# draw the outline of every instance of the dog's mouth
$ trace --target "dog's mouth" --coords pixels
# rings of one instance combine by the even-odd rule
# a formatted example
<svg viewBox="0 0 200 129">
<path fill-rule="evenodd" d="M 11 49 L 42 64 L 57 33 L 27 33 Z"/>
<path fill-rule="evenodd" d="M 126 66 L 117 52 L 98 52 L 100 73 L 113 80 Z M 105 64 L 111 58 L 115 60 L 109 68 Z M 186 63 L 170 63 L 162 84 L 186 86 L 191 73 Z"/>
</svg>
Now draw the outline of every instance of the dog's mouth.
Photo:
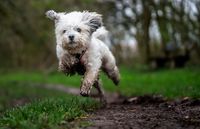
<svg viewBox="0 0 200 129">
<path fill-rule="evenodd" d="M 77 43 L 73 41 L 66 43 L 62 43 L 62 47 L 65 49 L 69 49 L 73 48 L 77 46 Z"/>
<path fill-rule="evenodd" d="M 77 43 L 73 41 L 70 41 L 69 44 L 72 44 L 70 45 Z"/>
</svg>

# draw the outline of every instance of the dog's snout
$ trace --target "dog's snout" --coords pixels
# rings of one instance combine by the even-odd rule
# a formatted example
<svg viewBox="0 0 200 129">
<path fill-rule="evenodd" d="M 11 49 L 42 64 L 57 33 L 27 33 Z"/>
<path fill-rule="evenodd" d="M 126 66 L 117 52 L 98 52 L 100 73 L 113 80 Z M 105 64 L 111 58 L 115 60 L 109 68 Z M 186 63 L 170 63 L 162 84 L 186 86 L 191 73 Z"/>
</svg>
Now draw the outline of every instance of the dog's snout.
<svg viewBox="0 0 200 129">
<path fill-rule="evenodd" d="M 70 35 L 68 36 L 71 41 L 75 40 L 74 39 L 74 35 Z"/>
</svg>

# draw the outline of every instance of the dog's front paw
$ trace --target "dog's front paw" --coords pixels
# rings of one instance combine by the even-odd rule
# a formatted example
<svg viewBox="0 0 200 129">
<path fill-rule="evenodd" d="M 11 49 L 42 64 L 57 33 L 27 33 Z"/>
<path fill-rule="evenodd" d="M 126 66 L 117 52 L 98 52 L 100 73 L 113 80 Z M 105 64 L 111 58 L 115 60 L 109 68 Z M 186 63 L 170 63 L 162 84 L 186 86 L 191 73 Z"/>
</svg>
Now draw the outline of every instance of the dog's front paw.
<svg viewBox="0 0 200 129">
<path fill-rule="evenodd" d="M 88 97 L 89 96 L 92 85 L 91 81 L 87 81 L 83 82 L 83 83 L 80 90 L 80 94 L 85 97 Z"/>
<path fill-rule="evenodd" d="M 89 92 L 84 90 L 83 90 L 80 92 L 81 96 L 86 97 L 90 96 L 89 95 Z"/>
</svg>

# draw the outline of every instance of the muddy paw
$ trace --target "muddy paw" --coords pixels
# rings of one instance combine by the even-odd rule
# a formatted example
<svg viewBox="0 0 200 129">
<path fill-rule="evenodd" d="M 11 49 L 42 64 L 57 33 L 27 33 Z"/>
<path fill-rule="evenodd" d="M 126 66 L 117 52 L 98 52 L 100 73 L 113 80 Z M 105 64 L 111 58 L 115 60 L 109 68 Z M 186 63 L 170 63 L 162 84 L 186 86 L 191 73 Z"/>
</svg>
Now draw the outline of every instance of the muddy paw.
<svg viewBox="0 0 200 129">
<path fill-rule="evenodd" d="M 80 93 L 81 95 L 86 97 L 89 96 L 91 87 L 91 83 L 88 81 L 87 81 L 84 83 L 83 84 L 81 87 L 81 92 Z"/>
<path fill-rule="evenodd" d="M 117 86 L 118 86 L 120 81 L 119 78 L 114 78 L 112 79 L 114 84 Z"/>
<path fill-rule="evenodd" d="M 87 97 L 89 96 L 90 90 L 90 89 L 86 87 L 82 87 L 80 93 L 82 96 Z"/>
<path fill-rule="evenodd" d="M 89 95 L 89 93 L 87 92 L 82 91 L 80 92 L 81 96 L 86 97 L 90 96 Z"/>
<path fill-rule="evenodd" d="M 80 93 L 82 96 L 87 97 L 88 97 L 90 92 L 90 88 L 84 87 L 82 87 Z"/>
</svg>

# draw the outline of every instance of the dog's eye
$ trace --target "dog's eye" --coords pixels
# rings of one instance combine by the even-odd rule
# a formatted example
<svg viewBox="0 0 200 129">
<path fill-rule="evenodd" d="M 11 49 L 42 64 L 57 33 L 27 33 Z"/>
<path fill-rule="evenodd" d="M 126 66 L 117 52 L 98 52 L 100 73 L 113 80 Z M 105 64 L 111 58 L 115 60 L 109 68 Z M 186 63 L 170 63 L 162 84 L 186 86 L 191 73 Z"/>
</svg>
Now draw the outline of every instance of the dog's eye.
<svg viewBox="0 0 200 129">
<path fill-rule="evenodd" d="M 81 32 L 81 29 L 79 28 L 75 29 L 78 31 L 76 32 Z"/>
<path fill-rule="evenodd" d="M 66 31 L 67 30 L 63 30 L 63 35 Z"/>
</svg>

